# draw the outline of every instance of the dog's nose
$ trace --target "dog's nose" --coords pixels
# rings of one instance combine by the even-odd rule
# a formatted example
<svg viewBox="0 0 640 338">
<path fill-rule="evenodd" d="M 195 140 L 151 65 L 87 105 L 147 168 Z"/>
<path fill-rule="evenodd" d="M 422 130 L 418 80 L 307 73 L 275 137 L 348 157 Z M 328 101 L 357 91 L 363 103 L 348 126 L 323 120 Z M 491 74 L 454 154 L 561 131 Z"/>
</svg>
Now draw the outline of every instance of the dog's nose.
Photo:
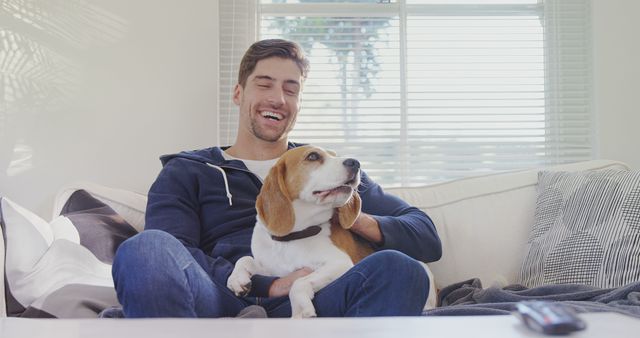
<svg viewBox="0 0 640 338">
<path fill-rule="evenodd" d="M 350 158 L 343 160 L 343 165 L 348 168 L 354 170 L 356 170 L 360 168 L 360 164 L 357 160 Z"/>
</svg>

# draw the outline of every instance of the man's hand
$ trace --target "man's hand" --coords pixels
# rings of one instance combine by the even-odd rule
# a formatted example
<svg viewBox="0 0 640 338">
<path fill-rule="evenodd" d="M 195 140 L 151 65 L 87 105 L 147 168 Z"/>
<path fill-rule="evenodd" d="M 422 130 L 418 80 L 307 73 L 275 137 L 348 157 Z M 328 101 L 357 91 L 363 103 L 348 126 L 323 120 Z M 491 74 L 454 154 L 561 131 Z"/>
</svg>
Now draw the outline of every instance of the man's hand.
<svg viewBox="0 0 640 338">
<path fill-rule="evenodd" d="M 288 295 L 293 282 L 299 278 L 306 276 L 313 272 L 313 270 L 306 267 L 295 271 L 286 276 L 276 279 L 271 285 L 269 289 L 269 297 L 279 297 Z"/>
<path fill-rule="evenodd" d="M 355 222 L 350 229 L 350 230 L 371 242 L 378 245 L 382 244 L 383 240 L 383 236 L 378 223 L 373 217 L 369 215 L 361 212 L 359 216 Z"/>
</svg>

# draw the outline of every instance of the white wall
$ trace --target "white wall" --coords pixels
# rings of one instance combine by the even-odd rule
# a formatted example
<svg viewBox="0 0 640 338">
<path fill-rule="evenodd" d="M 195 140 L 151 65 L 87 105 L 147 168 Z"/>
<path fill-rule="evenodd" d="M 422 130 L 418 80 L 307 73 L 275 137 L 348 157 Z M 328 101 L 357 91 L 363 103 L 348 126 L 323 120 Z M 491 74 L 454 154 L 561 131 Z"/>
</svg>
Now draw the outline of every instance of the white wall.
<svg viewBox="0 0 640 338">
<path fill-rule="evenodd" d="M 640 169 L 640 21 L 636 18 L 640 12 L 640 1 L 634 0 L 592 0 L 594 47 L 594 109 L 597 120 L 597 139 L 599 150 L 598 157 L 623 161 L 629 164 L 635 169 Z"/>
<path fill-rule="evenodd" d="M 160 169 L 159 155 L 183 150 L 211 146 L 217 143 L 218 43 L 218 1 L 204 0 L 179 1 L 163 0 L 27 0 L 0 5 L 0 194 L 5 196 L 49 219 L 54 195 L 62 185 L 81 180 L 91 181 L 110 186 L 146 192 Z"/>
<path fill-rule="evenodd" d="M 53 195 L 60 187 L 74 181 L 85 180 L 145 193 L 160 169 L 159 154 L 209 146 L 217 143 L 218 44 L 217 1 L 207 0 L 176 1 L 166 0 L 29 0 L 15 3 L 20 7 L 0 6 L 0 193 L 49 219 Z M 598 120 L 596 133 L 599 150 L 597 157 L 625 161 L 640 170 L 640 112 L 638 100 L 640 96 L 640 22 L 633 18 L 640 10 L 640 0 L 593 0 L 594 66 L 594 110 Z"/>
</svg>

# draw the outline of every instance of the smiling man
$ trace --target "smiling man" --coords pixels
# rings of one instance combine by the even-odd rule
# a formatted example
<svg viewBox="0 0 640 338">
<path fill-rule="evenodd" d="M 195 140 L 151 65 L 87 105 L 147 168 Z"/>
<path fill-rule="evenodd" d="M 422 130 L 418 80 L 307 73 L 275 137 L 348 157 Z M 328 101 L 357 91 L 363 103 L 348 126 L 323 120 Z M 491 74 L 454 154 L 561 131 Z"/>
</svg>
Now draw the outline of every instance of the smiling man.
<svg viewBox="0 0 640 338">
<path fill-rule="evenodd" d="M 296 118 L 300 109 L 302 84 L 308 68 L 306 59 L 295 61 L 291 59 L 273 57 L 254 62 L 250 62 L 254 67 L 252 74 L 245 74 L 250 70 L 249 65 L 243 64 L 240 73 L 240 81 L 235 87 L 233 99 L 235 104 L 239 106 L 239 116 L 240 120 L 237 138 L 235 144 L 224 152 L 230 155 L 245 159 L 266 160 L 279 157 L 287 148 L 287 136 L 295 124 Z M 250 60 L 252 56 L 248 54 L 243 60 Z"/>
<path fill-rule="evenodd" d="M 275 162 L 286 150 L 299 146 L 288 141 L 288 134 L 293 128 L 300 109 L 303 86 L 310 66 L 300 46 L 290 41 L 275 39 L 256 42 L 248 50 L 241 61 L 238 82 L 234 90 L 233 101 L 239 108 L 239 129 L 234 145 L 161 156 L 163 168 L 149 191 L 145 230 L 120 245 L 114 260 L 113 275 L 118 297 L 126 317 L 233 317 L 251 305 L 261 305 L 270 317 L 291 317 L 291 307 L 287 296 L 293 281 L 309 274 L 311 270 L 303 267 L 287 276 L 252 276 L 250 293 L 244 297 L 237 297 L 225 286 L 237 259 L 250 254 L 251 235 L 256 221 L 255 202 L 264 179 Z M 434 261 L 441 257 L 441 245 L 433 223 L 427 215 L 397 198 L 387 194 L 362 171 L 359 189 L 362 201 L 362 213 L 351 230 L 368 242 L 376 252 L 360 262 L 341 277 L 318 292 L 313 300 L 318 317 L 420 315 L 431 284 L 424 269 L 417 261 Z"/>
</svg>

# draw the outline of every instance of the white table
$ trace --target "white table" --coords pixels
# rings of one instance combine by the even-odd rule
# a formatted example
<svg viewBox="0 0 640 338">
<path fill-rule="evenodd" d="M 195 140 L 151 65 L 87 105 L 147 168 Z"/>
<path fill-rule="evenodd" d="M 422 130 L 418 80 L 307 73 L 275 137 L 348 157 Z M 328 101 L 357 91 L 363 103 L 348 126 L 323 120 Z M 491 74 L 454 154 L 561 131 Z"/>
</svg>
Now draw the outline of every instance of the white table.
<svg viewBox="0 0 640 338">
<path fill-rule="evenodd" d="M 317 337 L 340 338 L 377 337 L 383 338 L 472 337 L 488 337 L 492 338 L 509 337 L 542 337 L 543 335 L 530 331 L 514 316 L 472 316 L 467 317 L 397 317 L 350 319 L 336 318 L 327 318 L 300 320 L 286 319 L 96 319 L 71 320 L 57 319 L 36 319 L 4 318 L 0 319 L 0 337 L 5 338 L 46 338 L 77 338 L 82 337 L 97 338 L 162 337 L 251 338 L 313 338 Z M 586 330 L 572 334 L 568 337 L 605 337 L 609 338 L 640 337 L 640 319 L 612 313 L 593 313 L 580 315 L 589 325 Z"/>
</svg>

